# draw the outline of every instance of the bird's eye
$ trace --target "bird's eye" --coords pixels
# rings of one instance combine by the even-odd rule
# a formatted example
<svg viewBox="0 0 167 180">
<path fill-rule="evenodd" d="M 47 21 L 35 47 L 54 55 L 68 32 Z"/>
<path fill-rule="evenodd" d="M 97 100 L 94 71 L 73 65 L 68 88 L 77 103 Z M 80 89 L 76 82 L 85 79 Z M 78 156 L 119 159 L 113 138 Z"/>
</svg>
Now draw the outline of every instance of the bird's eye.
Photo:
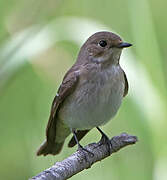
<svg viewBox="0 0 167 180">
<path fill-rule="evenodd" d="M 99 44 L 101 47 L 105 47 L 107 44 L 108 43 L 104 40 L 101 40 L 99 43 Z"/>
</svg>

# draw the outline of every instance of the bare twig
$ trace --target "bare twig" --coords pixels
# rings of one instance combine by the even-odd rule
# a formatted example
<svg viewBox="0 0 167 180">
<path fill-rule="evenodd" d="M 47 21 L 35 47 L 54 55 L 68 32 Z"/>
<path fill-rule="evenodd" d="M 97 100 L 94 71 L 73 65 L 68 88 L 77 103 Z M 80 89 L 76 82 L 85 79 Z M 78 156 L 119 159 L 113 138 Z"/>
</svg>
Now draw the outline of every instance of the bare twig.
<svg viewBox="0 0 167 180">
<path fill-rule="evenodd" d="M 94 156 L 93 157 L 91 153 L 84 151 L 78 151 L 73 154 L 72 155 L 61 162 L 58 162 L 47 170 L 45 170 L 36 176 L 35 176 L 30 180 L 63 180 L 67 179 L 83 170 L 91 167 L 95 162 L 100 161 L 105 158 L 109 156 L 113 153 L 128 145 L 134 144 L 138 141 L 136 136 L 129 135 L 125 133 L 120 134 L 122 135 L 116 136 L 115 136 L 110 140 L 110 144 L 106 143 L 101 143 L 102 141 L 98 143 L 93 143 L 86 146 L 85 147 L 88 151 L 93 152 Z"/>
</svg>

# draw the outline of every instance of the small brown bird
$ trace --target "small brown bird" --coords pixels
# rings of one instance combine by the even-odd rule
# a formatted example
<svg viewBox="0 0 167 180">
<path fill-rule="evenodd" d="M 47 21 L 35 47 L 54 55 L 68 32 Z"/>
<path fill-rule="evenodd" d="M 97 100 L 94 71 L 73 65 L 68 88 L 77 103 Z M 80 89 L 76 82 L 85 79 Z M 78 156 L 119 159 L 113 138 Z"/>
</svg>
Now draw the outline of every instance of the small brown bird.
<svg viewBox="0 0 167 180">
<path fill-rule="evenodd" d="M 58 90 L 58 92 L 53 101 L 49 119 L 46 130 L 46 141 L 42 144 L 37 153 L 37 155 L 42 155 L 46 156 L 48 154 L 56 155 L 60 152 L 67 136 L 72 132 L 73 136 L 68 145 L 70 148 L 77 144 L 79 149 L 84 149 L 79 142 L 92 128 L 96 127 L 104 139 L 108 140 L 107 136 L 102 132 L 99 126 L 103 125 L 115 116 L 121 104 L 122 99 L 128 92 L 128 82 L 126 76 L 119 63 L 121 53 L 123 48 L 132 46 L 132 44 L 126 43 L 117 35 L 111 32 L 107 32 L 98 32 L 92 35 L 82 46 L 76 62 L 66 74 Z"/>
</svg>

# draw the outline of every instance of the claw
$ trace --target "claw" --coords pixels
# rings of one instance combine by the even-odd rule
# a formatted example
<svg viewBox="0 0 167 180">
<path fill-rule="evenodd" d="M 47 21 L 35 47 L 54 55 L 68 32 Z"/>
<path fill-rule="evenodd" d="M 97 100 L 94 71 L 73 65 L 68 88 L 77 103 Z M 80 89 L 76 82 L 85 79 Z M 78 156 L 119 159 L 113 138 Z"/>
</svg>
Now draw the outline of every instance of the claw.
<svg viewBox="0 0 167 180">
<path fill-rule="evenodd" d="M 71 130 L 73 134 L 77 144 L 78 144 L 78 151 L 83 152 L 85 157 L 85 158 L 87 162 L 86 154 L 84 152 L 85 151 L 90 154 L 91 154 L 92 158 L 94 155 L 95 154 L 91 152 L 83 147 L 79 142 L 76 135 L 76 131 L 73 129 L 71 129 Z"/>
<path fill-rule="evenodd" d="M 94 157 L 94 153 L 93 153 L 85 148 L 79 144 L 78 147 L 78 151 L 83 151 L 81 152 L 85 151 L 90 154 L 91 154 L 92 157 Z"/>
<path fill-rule="evenodd" d="M 110 142 L 110 140 L 106 134 L 98 127 L 96 127 L 99 132 L 100 132 L 102 136 L 100 141 L 99 142 L 99 146 L 103 144 L 107 144 L 108 148 L 108 150 L 109 156 L 111 154 L 112 146 Z"/>
</svg>

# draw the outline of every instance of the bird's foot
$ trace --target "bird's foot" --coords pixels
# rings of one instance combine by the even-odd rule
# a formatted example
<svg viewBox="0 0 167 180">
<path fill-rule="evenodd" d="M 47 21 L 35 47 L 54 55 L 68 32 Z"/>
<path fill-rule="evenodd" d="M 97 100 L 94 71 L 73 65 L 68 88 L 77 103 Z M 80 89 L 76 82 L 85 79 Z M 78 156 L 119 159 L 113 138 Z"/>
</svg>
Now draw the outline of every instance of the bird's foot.
<svg viewBox="0 0 167 180">
<path fill-rule="evenodd" d="M 110 140 L 107 136 L 103 135 L 102 136 L 100 142 L 99 140 L 99 145 L 106 144 L 107 144 L 108 148 L 108 152 L 110 156 L 111 153 L 112 146 Z"/>
<path fill-rule="evenodd" d="M 90 156 L 94 156 L 94 154 L 82 146 L 79 142 L 76 135 L 76 130 L 75 129 L 71 129 L 71 131 L 73 134 L 76 142 L 78 146 L 78 151 L 83 152 L 84 154 L 85 158 L 86 156 L 86 155 L 84 152 L 86 152 L 90 154 L 92 155 Z"/>
<path fill-rule="evenodd" d="M 94 155 L 95 154 L 85 148 L 81 145 L 79 143 L 78 148 L 77 152 L 78 151 L 83 152 L 85 156 L 86 158 L 86 156 L 85 152 L 89 153 L 93 158 Z"/>
<path fill-rule="evenodd" d="M 85 148 L 79 144 L 78 146 L 78 150 L 76 151 L 79 151 L 83 156 L 83 160 L 84 158 L 87 164 L 88 164 L 87 168 L 90 168 L 91 166 L 90 160 L 88 156 L 89 153 L 91 156 L 92 157 L 94 157 L 94 153 L 93 153 Z"/>
<path fill-rule="evenodd" d="M 98 126 L 97 128 L 99 132 L 100 132 L 102 136 L 98 144 L 100 146 L 104 144 L 107 144 L 108 148 L 108 152 L 110 156 L 111 153 L 112 145 L 109 138 L 108 137 Z"/>
</svg>

